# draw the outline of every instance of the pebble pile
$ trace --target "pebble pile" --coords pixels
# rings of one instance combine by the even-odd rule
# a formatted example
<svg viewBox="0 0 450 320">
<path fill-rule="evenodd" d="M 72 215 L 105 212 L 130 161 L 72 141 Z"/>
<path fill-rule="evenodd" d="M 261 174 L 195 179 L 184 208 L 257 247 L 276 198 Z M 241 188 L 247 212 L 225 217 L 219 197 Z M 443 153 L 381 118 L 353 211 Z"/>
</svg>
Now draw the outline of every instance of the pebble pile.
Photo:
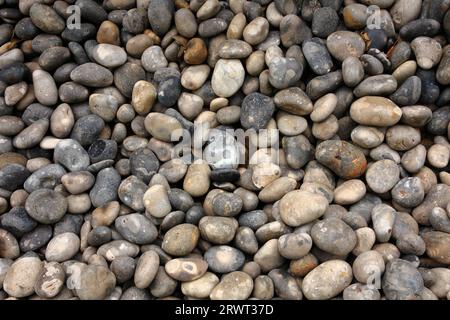
<svg viewBox="0 0 450 320">
<path fill-rule="evenodd" d="M 441 0 L 75 0 L 0 0 L 0 299 L 8 299 L 340 299 L 388 300 L 400 299 L 450 299 L 450 0 Z M 207 156 L 190 163 L 177 156 L 185 139 L 174 140 L 175 132 L 190 131 Z M 253 130 L 242 144 L 227 129 Z M 250 155 L 249 144 L 259 147 Z"/>
</svg>

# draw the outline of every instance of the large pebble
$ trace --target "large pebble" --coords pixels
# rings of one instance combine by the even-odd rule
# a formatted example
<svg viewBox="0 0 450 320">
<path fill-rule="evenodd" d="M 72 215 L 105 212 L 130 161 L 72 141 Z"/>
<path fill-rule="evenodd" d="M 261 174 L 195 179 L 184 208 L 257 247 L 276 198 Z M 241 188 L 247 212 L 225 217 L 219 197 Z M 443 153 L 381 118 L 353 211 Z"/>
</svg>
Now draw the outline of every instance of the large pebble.
<svg viewBox="0 0 450 320">
<path fill-rule="evenodd" d="M 303 280 L 302 287 L 302 291 L 306 298 L 310 300 L 323 300 L 333 298 L 339 294 L 351 283 L 353 276 L 351 267 L 347 262 L 340 260 L 331 260 L 321 264 L 310 272 Z"/>
</svg>

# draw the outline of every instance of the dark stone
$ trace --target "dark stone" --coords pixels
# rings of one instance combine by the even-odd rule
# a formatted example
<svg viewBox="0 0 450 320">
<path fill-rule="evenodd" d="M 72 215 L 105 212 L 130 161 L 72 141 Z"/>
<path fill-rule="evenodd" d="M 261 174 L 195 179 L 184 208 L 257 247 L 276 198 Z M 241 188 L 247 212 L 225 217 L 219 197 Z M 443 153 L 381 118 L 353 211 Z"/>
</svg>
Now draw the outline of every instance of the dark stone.
<svg viewBox="0 0 450 320">
<path fill-rule="evenodd" d="M 80 233 L 81 228 L 84 222 L 84 218 L 83 215 L 66 214 L 62 219 L 55 224 L 54 229 L 54 236 L 64 233 L 69 232 L 79 235 Z"/>
<path fill-rule="evenodd" d="M 30 172 L 23 166 L 19 164 L 9 164 L 0 169 L 0 187 L 9 191 L 14 191 L 20 188 L 22 188 L 23 184 L 29 176 Z"/>
<path fill-rule="evenodd" d="M 265 128 L 272 117 L 275 110 L 275 106 L 272 98 L 256 92 L 257 93 L 252 93 L 246 96 L 242 102 L 240 120 L 242 127 L 246 129 L 250 129 L 251 128 L 257 130 Z"/>
<path fill-rule="evenodd" d="M 211 180 L 215 182 L 234 182 L 240 179 L 240 174 L 238 170 L 234 169 L 215 169 L 217 170 L 212 170 L 210 176 Z"/>
<path fill-rule="evenodd" d="M 0 81 L 1 81 L 9 85 L 11 85 L 21 81 L 28 77 L 29 77 L 30 73 L 29 70 L 23 63 L 19 62 L 16 62 L 9 64 L 0 68 Z"/>
<path fill-rule="evenodd" d="M 130 156 L 130 161 L 131 173 L 142 180 L 145 183 L 149 183 L 151 178 L 159 169 L 159 161 L 155 155 L 150 149 L 146 148 L 140 148 L 133 152 Z"/>
<path fill-rule="evenodd" d="M 52 227 L 49 225 L 40 225 L 30 232 L 23 235 L 20 241 L 19 245 L 22 252 L 35 251 L 43 247 L 48 243 L 52 236 Z"/>
<path fill-rule="evenodd" d="M 0 225 L 5 229 L 12 233 L 15 237 L 20 237 L 24 234 L 34 229 L 38 224 L 35 220 L 30 217 L 24 207 L 17 207 L 10 210 L 10 211 L 0 216 Z"/>
<path fill-rule="evenodd" d="M 83 146 L 88 146 L 92 144 L 97 139 L 105 125 L 104 120 L 95 114 L 90 114 L 92 115 L 87 115 L 80 118 L 75 122 L 71 135 L 71 138 L 76 140 Z"/>
<path fill-rule="evenodd" d="M 117 142 L 113 140 L 99 139 L 92 143 L 88 150 L 89 158 L 90 156 L 91 163 L 94 163 L 109 159 L 114 160 L 116 156 L 117 152 Z"/>
<path fill-rule="evenodd" d="M 181 83 L 179 78 L 175 77 L 170 77 L 170 78 L 160 83 L 158 87 L 158 101 L 163 105 L 167 107 L 174 106 L 177 102 L 178 98 L 181 93 Z"/>
</svg>

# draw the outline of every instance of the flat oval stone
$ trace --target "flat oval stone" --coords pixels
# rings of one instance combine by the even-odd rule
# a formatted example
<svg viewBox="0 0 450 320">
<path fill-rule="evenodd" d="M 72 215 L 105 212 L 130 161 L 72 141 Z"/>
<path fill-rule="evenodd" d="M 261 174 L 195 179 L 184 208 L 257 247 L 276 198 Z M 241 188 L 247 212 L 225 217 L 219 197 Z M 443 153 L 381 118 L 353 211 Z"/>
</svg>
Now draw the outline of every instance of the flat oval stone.
<svg viewBox="0 0 450 320">
<path fill-rule="evenodd" d="M 432 232 L 427 232 L 423 234 L 423 239 L 426 245 L 426 252 L 429 257 L 436 261 L 440 263 L 447 264 L 450 260 L 450 254 L 449 250 L 450 238 L 448 233 L 437 231 L 430 231 Z"/>
<path fill-rule="evenodd" d="M 169 0 L 155 0 L 149 2 L 148 11 L 148 19 L 152 28 L 157 35 L 162 36 L 167 33 L 171 25 L 172 18 L 174 13 L 174 3 Z"/>
<path fill-rule="evenodd" d="M 351 267 L 347 262 L 340 260 L 331 260 L 321 264 L 306 275 L 307 276 L 303 279 L 302 288 L 302 292 L 308 300 L 323 300 L 333 298 L 339 294 L 351 283 L 353 276 Z"/>
<path fill-rule="evenodd" d="M 300 64 L 293 58 L 276 57 L 270 61 L 269 66 L 269 81 L 272 86 L 278 89 L 283 89 L 292 86 L 299 80 L 303 73 L 303 66 Z"/>
<path fill-rule="evenodd" d="M 79 237 L 75 234 L 71 232 L 67 232 L 56 235 L 48 244 L 45 253 L 45 257 L 47 261 L 62 262 L 66 261 L 70 259 L 79 251 L 80 245 L 80 241 Z"/>
<path fill-rule="evenodd" d="M 333 62 L 329 53 L 325 45 L 316 38 L 312 38 L 311 40 L 304 41 L 302 46 L 302 50 L 306 60 L 312 71 L 318 75 L 324 75 L 328 73 L 332 70 L 333 66 Z"/>
<path fill-rule="evenodd" d="M 198 225 L 200 232 L 202 238 L 212 243 L 217 244 L 225 244 L 230 242 L 234 237 L 237 229 L 239 225 L 237 221 L 233 218 L 226 217 L 210 216 L 206 216 L 201 218 Z"/>
<path fill-rule="evenodd" d="M 158 234 L 156 228 L 151 221 L 141 214 L 137 213 L 132 213 L 134 214 L 124 215 L 119 217 L 115 220 L 115 224 L 116 228 L 121 235 L 127 240 L 133 243 L 141 245 L 151 243 L 155 240 Z"/>
<path fill-rule="evenodd" d="M 347 179 L 351 179 L 359 177 L 365 172 L 367 165 L 366 159 L 363 153 L 355 146 L 345 141 L 334 141 L 331 140 L 320 143 L 317 147 L 315 155 L 317 161 L 329 168 L 339 176 Z"/>
<path fill-rule="evenodd" d="M 366 180 L 368 185 L 374 192 L 379 193 L 383 193 L 388 191 L 392 189 L 399 180 L 400 172 L 398 166 L 395 162 L 391 160 L 385 159 L 386 160 L 381 160 L 374 163 L 367 169 L 366 176 Z"/>
<path fill-rule="evenodd" d="M 23 235 L 19 243 L 21 251 L 25 252 L 38 250 L 39 249 L 48 243 L 52 236 L 52 227 L 49 225 L 38 225 L 35 229 L 30 232 Z"/>
<path fill-rule="evenodd" d="M 56 104 L 58 97 L 58 93 L 56 85 L 52 77 L 48 72 L 41 70 L 37 70 L 33 72 L 33 79 L 34 91 L 36 98 L 41 104 L 50 106 Z"/>
<path fill-rule="evenodd" d="M 3 288 L 6 293 L 11 296 L 17 298 L 21 298 L 29 296 L 34 293 L 34 287 L 38 279 L 39 274 L 43 266 L 43 262 L 39 258 L 35 256 L 25 256 L 20 259 L 16 260 L 9 268 L 5 276 L 3 284 Z"/>
<path fill-rule="evenodd" d="M 16 259 L 20 254 L 20 249 L 19 245 L 15 236 L 6 230 L 2 229 L 0 229 L 0 253 L 2 257 L 2 258 L 11 259 Z"/>
<path fill-rule="evenodd" d="M 176 280 L 185 282 L 186 281 L 192 281 L 201 278 L 206 272 L 208 268 L 208 264 L 205 260 L 197 258 L 176 258 L 169 261 L 165 264 L 165 270 L 170 277 Z"/>
<path fill-rule="evenodd" d="M 391 94 L 395 92 L 397 88 L 397 80 L 391 75 L 376 75 L 367 78 L 362 81 L 353 91 L 356 97 L 371 96 L 386 96 Z"/>
<path fill-rule="evenodd" d="M 281 255 L 286 258 L 291 260 L 300 258 L 308 254 L 313 244 L 313 242 L 309 234 L 303 233 L 292 233 L 283 235 L 279 238 L 278 245 L 279 250 Z"/>
<path fill-rule="evenodd" d="M 143 196 L 147 189 L 147 185 L 138 178 L 132 175 L 127 178 L 120 183 L 118 190 L 118 195 L 124 204 L 137 211 L 143 211 L 144 207 Z"/>
<path fill-rule="evenodd" d="M 52 190 L 48 189 L 37 189 L 30 194 L 27 199 L 25 204 L 25 208 L 30 216 L 37 221 L 44 224 L 52 224 L 60 220 L 65 214 L 67 210 L 67 200 L 62 194 Z"/>
<path fill-rule="evenodd" d="M 17 135 L 13 139 L 13 144 L 15 148 L 22 149 L 27 149 L 36 146 L 43 138 L 48 129 L 49 125 L 49 120 L 45 119 L 40 119 L 34 122 L 30 125 L 24 129 Z"/>
<path fill-rule="evenodd" d="M 166 232 L 161 246 L 164 251 L 172 255 L 177 256 L 184 256 L 192 252 L 197 245 L 198 240 L 200 235 L 199 229 L 194 225 L 185 223 L 185 224 L 178 225 Z"/>
<path fill-rule="evenodd" d="M 101 207 L 109 202 L 117 199 L 117 191 L 121 181 L 120 175 L 115 169 L 111 168 L 104 168 L 98 172 L 96 180 L 94 185 L 89 193 L 92 204 L 95 207 Z"/>
<path fill-rule="evenodd" d="M 147 212 L 152 216 L 158 218 L 162 218 L 168 215 L 172 209 L 168 196 L 166 188 L 163 185 L 157 184 L 152 186 L 144 193 L 143 200 L 144 205 Z"/>
<path fill-rule="evenodd" d="M 400 125 L 396 125 L 386 130 L 386 141 L 389 146 L 390 147 L 395 150 L 401 151 L 405 151 L 409 150 L 413 148 L 419 144 L 421 140 L 421 135 L 419 130 L 410 126 Z"/>
<path fill-rule="evenodd" d="M 119 66 L 125 63 L 127 59 L 126 51 L 122 48 L 111 44 L 101 43 L 94 47 L 92 51 L 92 56 L 96 62 L 105 67 L 110 68 L 114 68 Z"/>
<path fill-rule="evenodd" d="M 220 58 L 227 59 L 238 59 L 247 58 L 252 52 L 252 48 L 249 44 L 244 41 L 235 39 L 231 39 L 223 42 L 220 48 L 219 53 Z"/>
<path fill-rule="evenodd" d="M 97 254 L 103 257 L 109 261 L 113 261 L 119 257 L 123 256 L 134 257 L 139 253 L 140 247 L 125 240 L 114 240 L 101 246 L 97 249 Z"/>
<path fill-rule="evenodd" d="M 298 226 L 306 224 L 317 219 L 323 215 L 328 206 L 328 201 L 324 196 L 306 191 L 295 190 L 288 193 L 281 199 L 279 204 L 280 216 L 284 223 L 290 226 Z M 296 205 L 299 203 L 305 204 L 301 206 Z"/>
<path fill-rule="evenodd" d="M 106 298 L 114 290 L 116 283 L 116 279 L 114 275 L 107 267 L 93 264 L 84 266 L 81 269 L 79 277 L 79 286 L 75 289 L 76 293 L 81 300 L 100 300 Z"/>
<path fill-rule="evenodd" d="M 19 164 L 9 164 L 0 169 L 0 187 L 10 191 L 14 191 L 22 187 L 22 186 L 29 176 L 30 174 L 28 170 L 23 166 Z"/>
<path fill-rule="evenodd" d="M 274 102 L 277 107 L 287 112 L 297 115 L 307 115 L 311 113 L 313 109 L 313 104 L 310 99 L 303 90 L 297 87 L 292 87 L 279 91 L 274 97 Z"/>
<path fill-rule="evenodd" d="M 334 199 L 335 203 L 342 205 L 347 205 L 355 203 L 362 199 L 366 193 L 366 187 L 364 183 L 360 180 L 356 179 L 352 179 L 344 182 L 340 185 L 334 190 Z"/>
<path fill-rule="evenodd" d="M 273 114 L 275 107 L 272 99 L 264 95 L 257 93 L 253 93 L 245 97 L 242 104 L 240 117 L 241 121 L 241 125 L 246 129 L 252 128 L 258 130 L 266 127 Z"/>
<path fill-rule="evenodd" d="M 267 20 L 262 17 L 258 17 L 254 19 L 244 28 L 243 33 L 243 37 L 245 41 L 251 45 L 256 45 L 264 41 L 266 38 L 269 32 L 269 24 Z"/>
<path fill-rule="evenodd" d="M 2 227 L 18 237 L 20 237 L 24 234 L 33 230 L 37 226 L 37 222 L 31 218 L 23 207 L 14 207 L 9 212 L 5 213 L 1 216 L 0 220 Z"/>
<path fill-rule="evenodd" d="M 353 229 L 340 219 L 336 218 L 328 218 L 318 222 L 311 228 L 311 236 L 315 244 L 322 250 L 337 256 L 344 256 L 351 252 L 356 245 L 357 238 Z"/>
<path fill-rule="evenodd" d="M 70 74 L 71 80 L 86 86 L 93 87 L 107 87 L 113 83 L 113 74 L 106 68 L 95 63 L 86 63 L 74 68 Z"/>
<path fill-rule="evenodd" d="M 203 276 L 198 279 L 190 281 L 184 282 L 181 285 L 181 289 L 183 293 L 187 296 L 195 298 L 208 298 L 211 292 L 214 288 L 220 281 L 218 277 L 214 273 L 206 272 Z"/>
<path fill-rule="evenodd" d="M 328 36 L 326 43 L 329 51 L 332 56 L 339 61 L 343 62 L 346 58 L 350 56 L 359 57 L 364 53 L 365 48 L 365 44 L 362 38 L 356 33 L 348 31 L 336 31 Z"/>
<path fill-rule="evenodd" d="M 174 138 L 176 138 L 181 136 L 182 127 L 180 123 L 176 118 L 160 113 L 155 113 L 153 112 L 148 114 L 146 118 L 144 124 L 147 131 L 154 137 L 160 140 L 167 142 L 172 142 L 172 134 Z"/>
<path fill-rule="evenodd" d="M 237 249 L 229 246 L 222 245 L 220 246 L 215 246 L 210 248 L 205 252 L 204 257 L 205 260 L 208 264 L 208 268 L 217 273 L 227 273 L 231 272 L 236 271 L 242 267 L 245 261 L 245 257 L 243 253 Z"/>
<path fill-rule="evenodd" d="M 352 103 L 350 110 L 350 115 L 352 119 L 360 124 L 372 126 L 391 126 L 397 123 L 400 119 L 402 115 L 401 109 L 390 100 L 382 97 L 368 96 L 359 99 Z"/>
<path fill-rule="evenodd" d="M 159 267 L 160 260 L 158 254 L 154 251 L 150 250 L 143 253 L 139 258 L 136 267 L 134 278 L 134 282 L 137 288 L 145 289 L 150 285 L 155 278 L 158 271 Z"/>
<path fill-rule="evenodd" d="M 71 139 L 66 139 L 59 141 L 54 150 L 54 161 L 66 167 L 70 171 L 79 171 L 86 170 L 90 163 L 89 156 L 85 149 L 75 140 Z"/>
<path fill-rule="evenodd" d="M 34 288 L 37 295 L 44 298 L 52 298 L 56 296 L 60 293 L 63 288 L 65 281 L 65 273 L 63 268 L 60 263 L 54 262 L 45 263 L 39 275 Z"/>
<path fill-rule="evenodd" d="M 382 289 L 388 300 L 405 300 L 417 298 L 419 292 L 423 289 L 424 285 L 423 280 L 418 270 L 413 265 L 413 264 L 407 261 L 399 259 L 394 259 L 388 263 L 382 281 Z"/>
<path fill-rule="evenodd" d="M 53 34 L 60 34 L 64 30 L 65 26 L 65 22 L 57 13 L 52 7 L 40 3 L 36 3 L 32 5 L 29 11 L 30 17 L 34 25 L 46 33 Z"/>
<path fill-rule="evenodd" d="M 226 98 L 231 96 L 237 92 L 240 88 L 244 82 L 245 71 L 243 67 L 241 62 L 237 59 L 219 59 L 215 65 L 213 73 L 211 82 L 214 93 L 219 96 Z"/>
<path fill-rule="evenodd" d="M 235 271 L 225 275 L 216 287 L 212 291 L 210 295 L 210 300 L 242 300 L 247 299 L 250 295 L 253 289 L 253 281 L 251 277 L 247 274 L 243 272 L 239 271 Z"/>
<path fill-rule="evenodd" d="M 416 76 L 411 76 L 405 80 L 401 86 L 390 96 L 390 99 L 397 104 L 401 106 L 409 105 L 413 105 L 417 103 L 421 97 L 422 87 L 422 82 L 420 78 Z"/>
</svg>

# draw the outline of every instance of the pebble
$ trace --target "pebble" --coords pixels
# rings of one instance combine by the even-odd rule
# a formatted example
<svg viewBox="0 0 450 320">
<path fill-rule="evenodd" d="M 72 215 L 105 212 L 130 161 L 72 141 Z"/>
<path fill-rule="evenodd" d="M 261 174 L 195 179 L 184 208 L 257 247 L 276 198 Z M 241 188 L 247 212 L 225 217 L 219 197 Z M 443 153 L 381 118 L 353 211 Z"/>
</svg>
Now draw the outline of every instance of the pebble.
<svg viewBox="0 0 450 320">
<path fill-rule="evenodd" d="M 201 218 L 198 225 L 200 233 L 203 239 L 215 244 L 224 244 L 228 243 L 232 241 L 236 233 L 239 223 L 234 218 L 214 216 L 206 216 Z"/>
<path fill-rule="evenodd" d="M 337 29 L 339 22 L 339 18 L 336 11 L 329 7 L 323 7 L 314 11 L 312 20 L 312 24 L 311 28 L 314 35 L 321 38 L 326 38 Z"/>
<path fill-rule="evenodd" d="M 86 151 L 76 140 L 70 139 L 59 140 L 54 150 L 54 158 L 55 162 L 59 163 L 72 172 L 77 171 L 81 171 L 86 170 L 90 163 L 89 155 Z"/>
<path fill-rule="evenodd" d="M 240 61 L 236 59 L 219 59 L 216 64 L 214 70 L 212 74 L 212 81 L 211 79 L 212 88 L 215 94 L 221 97 L 225 97 L 226 98 L 231 96 L 237 92 L 243 84 L 244 82 L 245 71 Z"/>
<path fill-rule="evenodd" d="M 345 256 L 354 249 L 357 240 L 355 232 L 344 222 L 342 220 L 335 218 L 329 218 L 318 222 L 311 228 L 311 236 L 315 244 L 322 250 L 336 256 Z"/>
<path fill-rule="evenodd" d="M 310 235 L 306 233 L 292 233 L 286 234 L 281 236 L 278 241 L 279 251 L 282 256 L 288 259 L 292 260 L 299 259 L 303 257 L 308 254 L 311 249 L 313 244 L 312 239 Z"/>
<path fill-rule="evenodd" d="M 394 259 L 388 263 L 382 281 L 382 288 L 388 300 L 404 300 L 415 299 L 424 286 L 423 280 L 419 272 L 410 262 L 399 259 Z"/>
<path fill-rule="evenodd" d="M 3 258 L 10 259 L 16 259 L 20 254 L 20 249 L 16 239 L 13 234 L 12 234 L 6 230 L 2 229 L 0 229 L 0 243 L 2 246 L 0 252 Z"/>
<path fill-rule="evenodd" d="M 160 113 L 152 112 L 146 116 L 144 123 L 145 129 L 154 137 L 165 142 L 171 142 L 173 138 L 179 137 L 181 134 L 182 127 L 180 122 L 175 118 L 171 116 Z"/>
<path fill-rule="evenodd" d="M 290 226 L 300 226 L 313 221 L 323 215 L 328 206 L 328 202 L 324 196 L 306 191 L 295 190 L 288 193 L 280 200 L 280 216 L 284 223 Z M 300 202 L 301 203 L 305 203 L 305 206 L 300 207 L 295 204 Z M 310 200 L 314 198 L 314 202 Z"/>
<path fill-rule="evenodd" d="M 343 62 L 347 58 L 351 56 L 359 58 L 364 52 L 365 44 L 362 38 L 358 34 L 348 31 L 337 31 L 330 34 L 327 38 L 326 44 L 329 51 L 332 56 L 339 61 Z"/>
<path fill-rule="evenodd" d="M 350 115 L 353 120 L 362 125 L 374 126 L 378 126 L 382 127 L 395 125 L 400 119 L 402 115 L 402 110 L 390 100 L 386 98 L 373 96 L 368 96 L 359 99 L 352 103 L 350 110 Z M 379 116 L 375 116 L 376 113 Z"/>
<path fill-rule="evenodd" d="M 157 238 L 158 234 L 157 230 L 153 223 L 143 215 L 138 213 L 130 213 L 132 214 L 123 215 L 119 217 L 115 220 L 115 226 L 118 232 L 127 240 L 133 243 L 142 245 L 151 243 Z"/>
<path fill-rule="evenodd" d="M 30 125 L 24 129 L 17 135 L 14 138 L 12 142 L 14 147 L 21 149 L 27 149 L 36 146 L 41 141 L 48 129 L 49 125 L 49 121 L 46 119 L 41 119 L 34 122 Z"/>
<path fill-rule="evenodd" d="M 204 257 L 205 260 L 208 264 L 208 268 L 212 271 L 218 273 L 228 273 L 236 271 L 242 267 L 245 261 L 245 257 L 243 253 L 237 249 L 224 245 L 219 246 L 214 246 L 210 248 L 205 252 Z"/>
<path fill-rule="evenodd" d="M 65 197 L 61 194 L 55 191 L 48 189 L 37 189 L 28 196 L 25 204 L 25 208 L 30 216 L 37 221 L 44 224 L 51 224 L 56 222 L 60 220 L 65 214 L 67 210 L 67 201 Z"/>
<path fill-rule="evenodd" d="M 246 42 L 251 45 L 257 45 L 264 41 L 268 35 L 269 31 L 269 22 L 265 18 L 261 17 L 257 17 L 250 22 L 243 30 L 243 37 Z"/>
<path fill-rule="evenodd" d="M 137 288 L 144 289 L 148 287 L 153 281 L 159 269 L 159 262 L 160 262 L 158 254 L 151 250 L 143 253 L 138 260 L 136 266 L 136 270 L 134 276 L 134 282 Z"/>
<path fill-rule="evenodd" d="M 275 57 L 269 64 L 269 81 L 272 86 L 278 89 L 284 89 L 294 85 L 298 81 L 302 75 L 303 71 L 303 66 L 301 65 L 293 58 Z"/>
<path fill-rule="evenodd" d="M 192 252 L 197 245 L 198 240 L 200 235 L 199 229 L 194 225 L 185 223 L 176 226 L 168 231 L 164 236 L 161 248 L 166 252 L 171 255 L 178 256 L 184 256 Z"/>
<path fill-rule="evenodd" d="M 210 300 L 243 300 L 247 299 L 251 295 L 253 288 L 253 281 L 251 277 L 245 273 L 241 271 L 235 271 L 225 275 L 221 280 L 214 288 L 210 294 Z"/>
<path fill-rule="evenodd" d="M 355 146 L 345 141 L 327 140 L 318 145 L 315 155 L 318 161 L 329 168 L 340 177 L 348 179 L 356 178 L 360 176 L 365 172 L 367 165 L 367 161 L 363 153 Z"/>
<path fill-rule="evenodd" d="M 351 266 L 343 260 L 330 260 L 325 262 L 324 262 L 307 274 L 302 283 L 302 292 L 308 300 L 323 300 L 333 298 L 342 292 L 351 282 L 353 275 Z"/>
<path fill-rule="evenodd" d="M 310 99 L 303 90 L 297 87 L 292 87 L 287 89 L 281 90 L 274 96 L 274 102 L 277 107 L 284 111 L 297 115 L 301 116 L 308 115 L 312 112 L 313 108 L 313 104 Z"/>
<path fill-rule="evenodd" d="M 241 121 L 241 125 L 246 129 L 252 128 L 256 130 L 262 129 L 266 127 L 273 114 L 275 107 L 272 99 L 264 95 L 257 93 L 252 93 L 245 98 L 242 104 L 241 109 L 240 117 Z"/>
<path fill-rule="evenodd" d="M 35 292 L 39 297 L 46 298 L 54 298 L 63 290 L 65 281 L 65 273 L 63 268 L 60 263 L 54 262 L 47 262 L 49 263 L 44 263 L 34 287 Z"/>
<path fill-rule="evenodd" d="M 337 204 L 342 205 L 348 205 L 356 203 L 363 198 L 366 193 L 366 187 L 364 183 L 360 180 L 356 179 L 352 179 L 344 182 L 340 185 L 334 190 L 334 200 Z"/>
<path fill-rule="evenodd" d="M 110 68 L 114 68 L 122 65 L 126 62 L 127 58 L 126 53 L 124 49 L 118 46 L 106 43 L 100 43 L 93 48 L 92 52 L 92 56 L 97 63 L 105 67 Z"/>
<path fill-rule="evenodd" d="M 202 277 L 206 273 L 208 266 L 205 260 L 197 258 L 176 258 L 171 260 L 165 264 L 165 270 L 170 277 L 176 280 L 184 282 L 196 280 Z"/>
<path fill-rule="evenodd" d="M 204 299 L 209 297 L 212 291 L 220 281 L 218 277 L 214 273 L 206 272 L 203 276 L 195 280 L 184 282 L 181 285 L 181 290 L 183 294 L 189 297 L 200 299 Z"/>
<path fill-rule="evenodd" d="M 40 273 L 43 267 L 43 263 L 38 257 L 34 256 L 25 256 L 11 264 L 5 276 L 3 283 L 3 288 L 6 293 L 11 296 L 17 298 L 23 298 L 32 295 L 34 292 L 34 287 L 38 279 Z"/>
<path fill-rule="evenodd" d="M 424 188 L 420 179 L 416 177 L 408 177 L 402 179 L 392 188 L 391 193 L 393 200 L 397 203 L 403 207 L 410 208 L 415 207 L 423 201 L 425 194 Z"/>
<path fill-rule="evenodd" d="M 116 283 L 116 279 L 113 273 L 109 269 L 104 266 L 92 264 L 93 265 L 83 265 L 80 271 L 79 280 L 79 286 L 75 290 L 78 297 L 82 300 L 100 300 L 106 298 L 114 290 Z"/>
<path fill-rule="evenodd" d="M 381 160 L 374 163 L 367 169 L 366 175 L 366 179 L 368 186 L 375 192 L 381 194 L 390 191 L 399 180 L 400 171 L 396 163 L 391 160 L 387 159 L 385 160 Z"/>
<path fill-rule="evenodd" d="M 71 71 L 70 75 L 70 79 L 75 82 L 89 87 L 99 88 L 103 87 L 107 87 L 113 83 L 113 74 L 106 68 L 95 63 L 86 63 L 77 67 Z"/>
<path fill-rule="evenodd" d="M 54 237 L 50 241 L 47 245 L 45 253 L 45 257 L 47 261 L 52 262 L 62 262 L 66 261 L 70 259 L 79 251 L 80 241 L 79 237 L 75 234 L 70 232 L 59 234 Z"/>
</svg>

